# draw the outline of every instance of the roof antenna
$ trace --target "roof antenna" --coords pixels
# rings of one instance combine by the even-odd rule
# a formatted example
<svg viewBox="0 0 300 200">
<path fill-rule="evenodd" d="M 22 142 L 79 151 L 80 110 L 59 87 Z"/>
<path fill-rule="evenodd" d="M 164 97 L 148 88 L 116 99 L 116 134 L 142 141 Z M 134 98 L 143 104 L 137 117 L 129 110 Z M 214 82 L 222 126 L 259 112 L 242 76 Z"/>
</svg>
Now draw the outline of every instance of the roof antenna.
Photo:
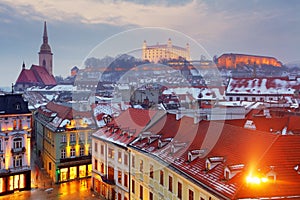
<svg viewBox="0 0 300 200">
<path fill-rule="evenodd" d="M 11 87 L 12 91 L 11 91 L 13 95 L 14 91 L 14 84 L 12 82 L 12 89 Z"/>
</svg>

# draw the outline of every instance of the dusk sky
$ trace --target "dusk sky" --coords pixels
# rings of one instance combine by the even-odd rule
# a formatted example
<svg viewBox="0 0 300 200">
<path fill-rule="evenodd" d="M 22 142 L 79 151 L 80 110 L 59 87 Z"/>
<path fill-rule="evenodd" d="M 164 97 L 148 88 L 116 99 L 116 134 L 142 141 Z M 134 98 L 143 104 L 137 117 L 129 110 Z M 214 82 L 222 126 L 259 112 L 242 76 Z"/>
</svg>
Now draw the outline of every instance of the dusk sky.
<svg viewBox="0 0 300 200">
<path fill-rule="evenodd" d="M 184 1 L 176 0 L 172 1 L 148 0 L 107 1 L 103 0 L 79 0 L 75 1 L 65 0 L 0 0 L 0 59 L 1 63 L 0 86 L 8 86 L 15 82 L 21 70 L 23 60 L 28 68 L 33 64 L 38 64 L 38 52 L 42 42 L 43 22 L 47 20 L 49 43 L 54 54 L 54 74 L 65 77 L 70 74 L 70 69 L 75 65 L 81 68 L 84 60 L 93 48 L 111 36 L 134 28 L 153 27 L 158 27 L 170 29 L 181 32 L 201 44 L 211 57 L 225 53 L 241 53 L 259 55 L 273 56 L 284 63 L 300 61 L 300 1 L 294 0 L 260 0 L 249 0 L 245 1 L 235 0 L 202 0 Z M 134 42 L 142 44 L 143 40 Z M 167 41 L 167 36 L 161 40 Z M 173 40 L 174 45 L 177 42 Z"/>
</svg>

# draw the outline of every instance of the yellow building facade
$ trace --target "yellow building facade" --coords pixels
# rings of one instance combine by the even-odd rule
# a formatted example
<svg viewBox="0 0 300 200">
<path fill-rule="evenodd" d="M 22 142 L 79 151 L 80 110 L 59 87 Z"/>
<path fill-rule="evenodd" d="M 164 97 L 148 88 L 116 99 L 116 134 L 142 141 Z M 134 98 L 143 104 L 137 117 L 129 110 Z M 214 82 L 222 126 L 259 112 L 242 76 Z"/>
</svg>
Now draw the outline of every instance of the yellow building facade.
<svg viewBox="0 0 300 200">
<path fill-rule="evenodd" d="M 203 189 L 194 183 L 191 179 L 186 178 L 181 174 L 184 172 L 179 172 L 174 170 L 163 161 L 161 161 L 146 154 L 138 151 L 133 148 L 130 148 L 131 154 L 131 173 L 130 184 L 131 190 L 130 192 L 131 200 L 141 200 L 139 199 L 148 200 L 180 200 L 178 199 L 187 200 L 217 200 L 220 199 L 206 191 L 208 190 Z"/>
</svg>

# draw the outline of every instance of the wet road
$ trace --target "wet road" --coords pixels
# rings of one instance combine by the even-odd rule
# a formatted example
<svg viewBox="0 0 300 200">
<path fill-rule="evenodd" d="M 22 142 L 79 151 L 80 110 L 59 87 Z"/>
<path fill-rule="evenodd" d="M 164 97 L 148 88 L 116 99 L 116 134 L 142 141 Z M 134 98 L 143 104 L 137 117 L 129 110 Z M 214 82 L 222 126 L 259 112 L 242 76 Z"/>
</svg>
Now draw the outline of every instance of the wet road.
<svg viewBox="0 0 300 200">
<path fill-rule="evenodd" d="M 0 200 L 25 200 L 29 199 L 36 200 L 53 199 L 66 200 L 93 199 L 102 199 L 98 196 L 95 196 L 92 192 L 89 187 L 90 185 L 90 179 L 85 179 L 87 180 L 78 180 L 66 183 L 64 183 L 57 185 L 57 184 L 46 186 L 45 188 L 41 188 L 33 189 L 30 191 L 24 191 L 16 192 L 13 194 L 2 196 L 0 196 Z M 48 188 L 53 188 L 53 191 L 52 189 Z"/>
</svg>

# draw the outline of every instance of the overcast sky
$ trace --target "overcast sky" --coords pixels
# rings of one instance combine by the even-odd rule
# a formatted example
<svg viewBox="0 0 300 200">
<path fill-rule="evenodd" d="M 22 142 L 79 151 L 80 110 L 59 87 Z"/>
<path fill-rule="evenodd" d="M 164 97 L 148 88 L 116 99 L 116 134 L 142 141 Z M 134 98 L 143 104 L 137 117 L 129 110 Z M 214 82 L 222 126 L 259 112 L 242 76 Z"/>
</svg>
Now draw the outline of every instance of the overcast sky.
<svg viewBox="0 0 300 200">
<path fill-rule="evenodd" d="M 70 69 L 75 65 L 81 68 L 84 60 L 96 46 L 102 43 L 112 36 L 133 29 L 147 27 L 159 27 L 180 32 L 191 38 L 205 49 L 211 57 L 225 53 L 242 53 L 260 55 L 273 56 L 284 63 L 300 60 L 300 1 L 294 0 L 249 0 L 245 1 L 235 0 L 202 0 L 186 1 L 172 0 L 168 1 L 152 0 L 113 1 L 97 0 L 78 0 L 74 1 L 66 0 L 0 0 L 0 86 L 8 86 L 15 82 L 21 70 L 23 60 L 28 68 L 33 64 L 38 64 L 38 52 L 42 42 L 43 22 L 47 20 L 49 43 L 54 54 L 54 74 L 65 77 L 70 74 Z M 162 43 L 168 39 L 168 35 L 159 35 L 157 40 Z M 141 45 L 143 41 L 138 38 L 132 41 Z M 200 59 L 200 54 L 194 49 L 194 54 L 199 56 L 192 59 Z M 152 42 L 145 33 L 145 40 Z M 111 46 L 111 48 L 118 50 L 116 46 Z M 132 43 L 129 39 L 125 44 Z M 176 39 L 171 40 L 176 44 Z"/>
</svg>

